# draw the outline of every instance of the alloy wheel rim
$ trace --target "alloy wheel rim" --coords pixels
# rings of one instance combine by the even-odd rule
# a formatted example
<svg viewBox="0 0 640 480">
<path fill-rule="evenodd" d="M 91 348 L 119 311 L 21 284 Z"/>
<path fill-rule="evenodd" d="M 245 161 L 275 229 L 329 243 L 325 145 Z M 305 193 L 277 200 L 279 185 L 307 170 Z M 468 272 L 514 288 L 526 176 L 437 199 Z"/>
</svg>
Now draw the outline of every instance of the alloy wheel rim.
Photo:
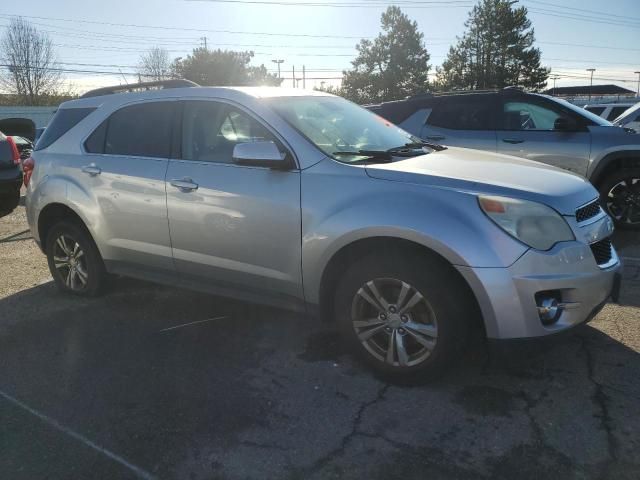
<svg viewBox="0 0 640 480">
<path fill-rule="evenodd" d="M 67 235 L 62 234 L 58 237 L 54 244 L 54 248 L 53 257 L 55 270 L 69 290 L 80 291 L 86 288 L 88 280 L 88 273 L 85 254 L 78 242 Z"/>
<path fill-rule="evenodd" d="M 632 224 L 636 224 L 640 223 L 640 178 L 635 178 L 631 177 L 622 180 L 613 186 L 608 193 L 606 201 L 607 210 L 613 218 L 620 223 Z"/>
<path fill-rule="evenodd" d="M 363 284 L 353 297 L 351 315 L 352 325 L 359 340 L 367 351 L 374 357 L 390 366 L 399 367 L 413 367 L 426 361 L 436 347 L 438 334 L 437 319 L 432 307 L 423 295 L 413 286 L 401 280 L 392 278 L 377 278 Z"/>
</svg>

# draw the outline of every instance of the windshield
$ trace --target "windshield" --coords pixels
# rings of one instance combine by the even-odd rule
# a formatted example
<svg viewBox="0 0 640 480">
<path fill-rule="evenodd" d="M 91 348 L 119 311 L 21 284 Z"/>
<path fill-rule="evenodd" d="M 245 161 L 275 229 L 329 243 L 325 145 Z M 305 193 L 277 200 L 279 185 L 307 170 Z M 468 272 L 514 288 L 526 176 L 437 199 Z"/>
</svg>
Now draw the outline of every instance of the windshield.
<svg viewBox="0 0 640 480">
<path fill-rule="evenodd" d="M 605 119 L 585 109 L 572 104 L 569 102 L 555 97 L 543 95 L 547 98 L 559 104 L 588 119 L 594 123 L 599 126 L 612 126 L 613 124 Z"/>
<path fill-rule="evenodd" d="M 340 97 L 322 96 L 305 96 L 301 97 L 279 97 L 265 100 L 273 110 L 326 154 L 337 160 L 345 162 L 355 162 L 367 156 L 364 152 L 386 151 L 407 145 L 421 143 L 420 139 L 403 130 L 386 120 Z M 345 155 L 340 152 L 362 152 L 362 155 Z"/>
<path fill-rule="evenodd" d="M 626 110 L 619 116 L 615 119 L 614 118 L 613 123 L 617 125 L 621 125 L 625 123 L 627 119 L 640 109 L 640 102 Z"/>
</svg>

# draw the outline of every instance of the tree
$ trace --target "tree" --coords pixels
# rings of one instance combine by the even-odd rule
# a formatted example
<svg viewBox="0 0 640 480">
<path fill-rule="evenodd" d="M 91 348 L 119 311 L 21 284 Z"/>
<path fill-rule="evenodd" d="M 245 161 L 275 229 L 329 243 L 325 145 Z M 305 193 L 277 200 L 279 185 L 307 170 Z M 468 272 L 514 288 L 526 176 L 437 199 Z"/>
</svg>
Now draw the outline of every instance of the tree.
<svg viewBox="0 0 640 480">
<path fill-rule="evenodd" d="M 417 23 L 411 20 L 397 7 L 390 7 L 381 15 L 381 26 L 383 31 L 373 41 L 362 39 L 356 47 L 359 56 L 352 62 L 353 70 L 344 71 L 342 85 L 339 91 L 343 96 L 359 103 L 377 102 L 403 98 L 407 96 L 425 91 L 428 87 L 429 55 L 423 41 L 423 34 L 418 31 Z"/>
<path fill-rule="evenodd" d="M 188 79 L 201 85 L 214 86 L 232 86 L 263 85 L 278 86 L 282 82 L 275 75 L 269 74 L 263 64 L 257 67 L 249 65 L 254 55 L 253 52 L 241 52 L 217 50 L 211 50 L 204 48 L 198 48 L 185 58 L 176 58 L 171 67 L 173 77 Z"/>
<path fill-rule="evenodd" d="M 139 75 L 148 81 L 158 81 L 170 78 L 171 74 L 171 62 L 169 57 L 169 53 L 166 49 L 158 47 L 153 47 L 143 54 L 140 58 L 138 69 Z"/>
<path fill-rule="evenodd" d="M 0 42 L 0 60 L 7 68 L 0 68 L 0 86 L 11 94 L 16 95 L 20 102 L 25 105 L 39 105 L 47 103 L 47 98 L 58 95 L 58 90 L 62 82 L 60 69 L 56 65 L 55 51 L 51 40 L 46 33 L 40 32 L 32 25 L 22 18 L 12 18 Z"/>
<path fill-rule="evenodd" d="M 438 71 L 437 79 L 438 87 L 444 89 L 476 89 L 499 88 L 507 86 L 519 86 L 533 90 L 540 90 L 545 86 L 550 70 L 541 66 L 541 51 L 533 46 L 535 40 L 534 31 L 528 18 L 526 7 L 513 7 L 517 0 L 484 0 L 472 9 L 465 24 L 466 30 L 455 46 L 451 47 L 447 57 Z"/>
</svg>

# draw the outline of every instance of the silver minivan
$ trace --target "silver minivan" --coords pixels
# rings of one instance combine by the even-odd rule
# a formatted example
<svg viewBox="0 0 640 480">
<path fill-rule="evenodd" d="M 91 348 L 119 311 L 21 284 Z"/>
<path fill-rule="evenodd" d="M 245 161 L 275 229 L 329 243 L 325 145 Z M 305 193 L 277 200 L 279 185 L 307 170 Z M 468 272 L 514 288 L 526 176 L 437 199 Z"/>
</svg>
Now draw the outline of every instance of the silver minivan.
<svg viewBox="0 0 640 480">
<path fill-rule="evenodd" d="M 358 353 L 379 371 L 395 376 L 431 377 L 441 372 L 461 351 L 469 332 L 480 329 L 488 339 L 503 340 L 548 336 L 589 321 L 618 290 L 620 264 L 611 240 L 613 221 L 600 207 L 597 191 L 581 177 L 544 164 L 503 155 L 426 143 L 357 105 L 329 94 L 282 88 L 208 88 L 177 81 L 142 85 L 143 91 L 120 92 L 123 87 L 103 89 L 62 105 L 26 163 L 27 215 L 33 237 L 47 256 L 53 278 L 60 290 L 79 295 L 97 295 L 109 272 L 315 314 L 338 325 Z"/>
</svg>

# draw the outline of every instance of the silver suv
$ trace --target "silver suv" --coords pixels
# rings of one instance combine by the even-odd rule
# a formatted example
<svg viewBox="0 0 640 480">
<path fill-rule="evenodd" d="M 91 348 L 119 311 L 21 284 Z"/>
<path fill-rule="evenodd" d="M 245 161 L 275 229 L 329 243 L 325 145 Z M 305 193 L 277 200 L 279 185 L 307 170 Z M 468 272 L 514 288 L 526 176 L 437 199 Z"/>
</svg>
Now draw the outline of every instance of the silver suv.
<svg viewBox="0 0 640 480">
<path fill-rule="evenodd" d="M 640 228 L 640 135 L 630 129 L 623 129 L 592 113 L 560 99 L 544 95 L 526 93 L 516 88 L 507 88 L 500 91 L 455 92 L 448 94 L 426 94 L 398 101 L 368 106 L 374 112 L 395 123 L 407 131 L 428 141 L 507 154 L 554 165 L 585 176 L 599 190 L 603 206 L 620 228 Z"/>
<path fill-rule="evenodd" d="M 46 254 L 54 281 L 61 290 L 80 295 L 96 295 L 109 272 L 311 313 L 336 321 L 355 349 L 378 370 L 393 375 L 435 375 L 451 362 L 476 326 L 491 340 L 546 336 L 588 321 L 618 289 L 620 264 L 610 239 L 614 223 L 599 206 L 597 191 L 583 178 L 540 163 L 478 151 L 430 145 L 348 101 L 324 93 L 276 88 L 223 88 L 183 87 L 176 81 L 160 89 L 127 93 L 105 90 L 63 104 L 36 146 L 28 181 L 27 214 L 33 236 Z"/>
</svg>

